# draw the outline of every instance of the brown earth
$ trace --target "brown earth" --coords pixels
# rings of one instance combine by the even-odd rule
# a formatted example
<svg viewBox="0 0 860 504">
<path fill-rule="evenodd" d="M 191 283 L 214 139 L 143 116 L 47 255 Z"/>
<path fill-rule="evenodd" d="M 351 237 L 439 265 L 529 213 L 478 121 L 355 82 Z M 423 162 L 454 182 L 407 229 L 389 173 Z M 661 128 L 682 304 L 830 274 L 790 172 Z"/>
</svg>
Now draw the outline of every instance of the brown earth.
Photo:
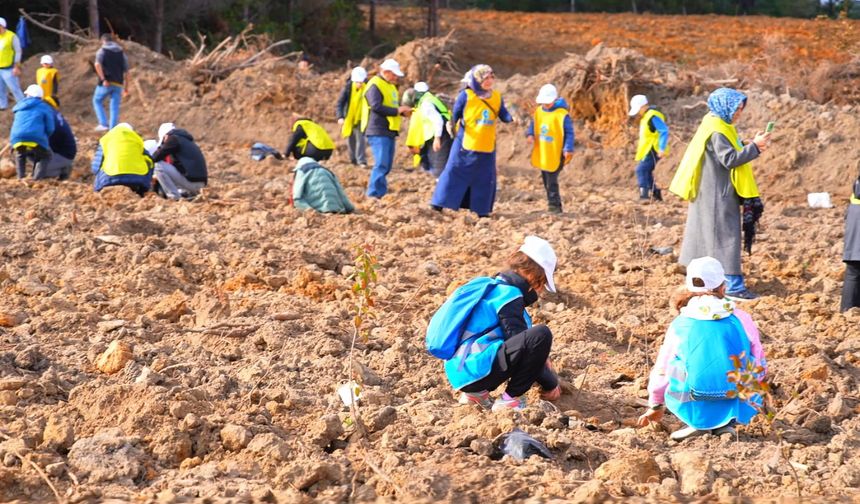
<svg viewBox="0 0 860 504">
<path fill-rule="evenodd" d="M 702 112 L 710 73 L 603 46 L 586 55 L 591 44 L 543 61 L 532 38 L 515 38 L 514 23 L 540 21 L 546 30 L 568 30 L 567 22 L 627 26 L 627 34 L 674 23 L 692 23 L 691 34 L 735 24 L 737 19 L 489 14 L 503 46 L 523 53 L 499 87 L 522 117 L 541 83 L 554 80 L 574 104 L 578 143 L 574 163 L 561 175 L 566 214 L 548 216 L 538 177 L 527 165 L 519 126 L 503 126 L 499 149 L 500 188 L 493 218 L 478 220 L 466 213 L 436 214 L 425 207 L 434 183 L 425 175 L 396 168 L 390 177 L 392 194 L 379 203 L 362 198 L 368 172 L 348 166 L 340 149 L 331 164 L 360 210 L 349 217 L 302 213 L 288 206 L 290 163 L 249 161 L 246 147 L 255 139 L 281 146 L 292 112 L 328 118 L 346 72 L 298 76 L 289 62 L 243 70 L 205 90 L 193 85 L 187 67 L 128 43 L 136 80 L 122 117 L 152 136 L 160 121 L 173 120 L 198 136 L 211 164 L 211 186 L 194 202 L 171 203 L 152 196 L 140 199 L 121 188 L 92 193 L 87 165 L 95 144 L 87 63 L 93 49 L 55 56 L 64 75 L 64 110 L 78 134 L 81 152 L 71 183 L 0 181 L 0 256 L 0 433 L 0 501 L 48 501 L 53 494 L 34 466 L 70 501 L 126 500 L 172 502 L 203 498 L 273 501 L 573 501 L 791 498 L 799 490 L 812 500 L 857 502 L 860 482 L 859 311 L 838 314 L 844 209 L 860 134 L 856 105 L 823 105 L 753 86 L 742 129 L 747 135 L 770 119 L 779 122 L 774 146 L 755 166 L 767 208 L 753 255 L 744 259 L 750 285 L 765 297 L 745 305 L 761 327 L 780 413 L 772 429 L 759 419 L 735 438 L 706 436 L 677 445 L 662 431 L 630 428 L 644 405 L 648 369 L 671 316 L 668 295 L 684 278 L 677 261 L 687 206 L 675 199 L 649 206 L 635 203 L 630 145 L 635 128 L 617 115 L 622 97 L 643 90 L 654 96 L 670 117 L 673 153 L 658 168 L 659 183 L 666 184 Z M 473 276 L 497 272 L 516 243 L 531 232 L 549 238 L 561 258 L 556 280 L 561 292 L 541 300 L 532 314 L 554 330 L 553 362 L 569 386 L 555 406 L 529 394 L 530 408 L 521 414 L 491 415 L 456 403 L 438 362 L 424 352 L 426 322 L 453 286 Z M 382 266 L 376 293 L 378 321 L 354 354 L 362 388 L 359 410 L 371 433 L 361 440 L 335 391 L 345 380 L 352 329 L 351 271 L 356 244 L 371 245 Z M 445 47 L 424 40 L 398 51 L 403 64 L 419 74 L 431 66 L 408 55 L 452 53 L 461 71 L 473 60 L 494 62 L 497 48 L 472 47 L 466 60 L 462 41 Z M 554 459 L 497 460 L 494 442 L 516 425 L 547 444 Z M 837 208 L 807 209 L 805 193 L 830 190 Z M 764 30 L 818 23 L 751 18 Z M 465 24 L 453 36 L 466 41 L 478 38 L 477 27 Z M 606 30 L 601 41 L 643 49 L 644 41 L 615 42 Z M 669 255 L 650 254 L 651 247 L 673 247 Z M 815 54 L 808 69 L 829 56 Z"/>
</svg>

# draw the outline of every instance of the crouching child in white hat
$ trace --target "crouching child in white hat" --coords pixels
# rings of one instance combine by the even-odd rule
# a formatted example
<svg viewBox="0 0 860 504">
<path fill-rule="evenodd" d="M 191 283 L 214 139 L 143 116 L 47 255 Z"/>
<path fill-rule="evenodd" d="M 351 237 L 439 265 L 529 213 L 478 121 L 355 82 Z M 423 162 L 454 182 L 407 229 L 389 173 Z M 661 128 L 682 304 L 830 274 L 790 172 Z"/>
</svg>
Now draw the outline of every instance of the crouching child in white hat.
<svg viewBox="0 0 860 504">
<path fill-rule="evenodd" d="M 531 162 L 534 167 L 540 169 L 543 183 L 547 194 L 548 206 L 548 211 L 552 213 L 562 213 L 562 202 L 558 180 L 563 166 L 571 160 L 574 148 L 574 131 L 572 121 L 569 114 L 569 107 L 565 100 L 559 97 L 556 87 L 551 84 L 542 86 L 536 99 L 538 106 L 535 111 L 526 133 L 527 139 L 532 148 Z"/>
<path fill-rule="evenodd" d="M 454 389 L 461 392 L 460 402 L 464 404 L 474 403 L 495 411 L 510 409 L 521 410 L 526 407 L 525 395 L 535 383 L 540 387 L 542 399 L 553 401 L 561 396 L 559 381 L 548 360 L 552 344 L 552 333 L 546 325 L 533 325 L 526 307 L 534 303 L 543 290 L 555 292 L 553 276 L 557 261 L 555 253 L 548 242 L 536 236 L 528 236 L 522 246 L 509 257 L 507 270 L 493 277 L 478 277 L 457 289 L 434 315 L 428 327 L 426 341 L 428 350 L 432 355 L 445 360 L 444 368 L 448 379 Z M 489 393 L 505 383 L 505 392 L 493 402 Z"/>
</svg>

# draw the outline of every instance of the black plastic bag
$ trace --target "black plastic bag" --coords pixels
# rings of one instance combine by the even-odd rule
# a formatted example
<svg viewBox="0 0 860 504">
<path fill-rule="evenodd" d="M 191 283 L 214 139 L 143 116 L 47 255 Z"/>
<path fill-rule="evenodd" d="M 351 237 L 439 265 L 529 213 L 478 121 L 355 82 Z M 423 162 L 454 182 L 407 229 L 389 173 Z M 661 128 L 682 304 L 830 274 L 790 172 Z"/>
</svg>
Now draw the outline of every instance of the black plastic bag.
<svg viewBox="0 0 860 504">
<path fill-rule="evenodd" d="M 537 455 L 549 459 L 553 457 L 544 444 L 519 429 L 515 429 L 502 438 L 500 448 L 502 453 L 509 455 L 518 460 L 523 460 L 533 455 Z"/>
</svg>

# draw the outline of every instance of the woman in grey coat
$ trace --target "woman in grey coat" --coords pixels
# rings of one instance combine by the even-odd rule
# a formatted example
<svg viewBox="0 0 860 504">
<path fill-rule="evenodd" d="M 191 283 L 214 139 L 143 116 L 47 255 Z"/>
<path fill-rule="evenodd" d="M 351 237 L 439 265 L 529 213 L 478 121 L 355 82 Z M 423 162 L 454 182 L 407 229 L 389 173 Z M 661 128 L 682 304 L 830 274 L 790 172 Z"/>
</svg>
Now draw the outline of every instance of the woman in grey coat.
<svg viewBox="0 0 860 504">
<path fill-rule="evenodd" d="M 860 307 L 860 177 L 858 177 L 854 184 L 850 201 L 845 220 L 845 228 L 843 261 L 846 265 L 841 302 L 841 311 L 846 311 L 854 307 Z"/>
<path fill-rule="evenodd" d="M 698 189 L 690 204 L 679 262 L 686 266 L 694 259 L 706 256 L 714 257 L 724 266 L 727 280 L 727 296 L 736 299 L 754 299 L 758 296 L 745 288 L 741 265 L 741 206 L 743 202 L 732 180 L 732 170 L 756 159 L 768 144 L 770 134 L 758 132 L 752 141 L 738 142 L 737 146 L 722 132 L 714 131 L 705 142 Z M 711 113 L 730 125 L 736 124 L 746 104 L 747 96 L 734 89 L 722 88 L 715 91 L 709 96 L 708 105 Z"/>
</svg>

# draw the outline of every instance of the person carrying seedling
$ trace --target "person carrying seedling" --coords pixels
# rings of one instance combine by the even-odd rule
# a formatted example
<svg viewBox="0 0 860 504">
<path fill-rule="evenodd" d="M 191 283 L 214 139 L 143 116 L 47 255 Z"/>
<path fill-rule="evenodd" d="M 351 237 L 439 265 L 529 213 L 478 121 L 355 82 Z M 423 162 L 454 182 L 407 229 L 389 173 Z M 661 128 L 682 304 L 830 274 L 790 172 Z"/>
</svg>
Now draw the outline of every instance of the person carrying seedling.
<svg viewBox="0 0 860 504">
<path fill-rule="evenodd" d="M 539 384 L 542 399 L 555 402 L 561 395 L 559 380 L 548 361 L 552 343 L 552 333 L 546 325 L 534 325 L 525 309 L 536 301 L 542 291 L 556 292 L 553 276 L 557 263 L 556 253 L 546 240 L 533 235 L 526 237 L 523 244 L 508 258 L 508 269 L 494 277 L 478 277 L 457 289 L 432 317 L 427 329 L 426 342 L 428 350 L 433 356 L 445 360 L 444 367 L 447 378 L 454 389 L 461 392 L 459 403 L 464 404 L 475 404 L 494 411 L 521 410 L 526 407 L 525 395 L 534 384 Z M 490 392 L 506 383 L 506 390 L 494 403 L 491 398 Z"/>
<path fill-rule="evenodd" d="M 543 182 L 547 195 L 549 213 L 562 213 L 562 203 L 558 180 L 563 166 L 571 160 L 574 148 L 574 131 L 568 105 L 564 99 L 559 97 L 556 87 L 550 83 L 542 86 L 536 99 L 538 105 L 526 133 L 527 139 L 532 148 L 531 162 L 534 167 L 540 169 Z"/>
<path fill-rule="evenodd" d="M 43 99 L 47 100 L 52 99 L 58 106 L 60 103 L 57 96 L 59 92 L 59 81 L 60 79 L 58 70 L 53 66 L 54 62 L 51 55 L 46 54 L 41 57 L 40 62 L 40 67 L 36 72 L 36 83 L 43 89 Z"/>
<path fill-rule="evenodd" d="M 656 163 L 668 153 L 669 128 L 666 124 L 666 117 L 660 110 L 650 105 L 645 95 L 635 95 L 631 100 L 630 105 L 629 116 L 639 116 L 640 120 L 639 127 L 639 136 L 635 158 L 638 163 L 635 170 L 639 187 L 639 200 L 650 200 L 652 196 L 655 201 L 662 201 L 662 194 L 660 189 L 656 186 L 653 175 Z"/>
<path fill-rule="evenodd" d="M 402 100 L 404 105 L 413 107 L 407 134 L 406 144 L 416 157 L 422 169 L 438 179 L 444 168 L 450 152 L 452 141 L 445 124 L 450 121 L 451 115 L 449 109 L 439 98 L 429 91 L 429 85 L 424 82 L 417 82 L 412 89 L 405 92 Z"/>
</svg>

